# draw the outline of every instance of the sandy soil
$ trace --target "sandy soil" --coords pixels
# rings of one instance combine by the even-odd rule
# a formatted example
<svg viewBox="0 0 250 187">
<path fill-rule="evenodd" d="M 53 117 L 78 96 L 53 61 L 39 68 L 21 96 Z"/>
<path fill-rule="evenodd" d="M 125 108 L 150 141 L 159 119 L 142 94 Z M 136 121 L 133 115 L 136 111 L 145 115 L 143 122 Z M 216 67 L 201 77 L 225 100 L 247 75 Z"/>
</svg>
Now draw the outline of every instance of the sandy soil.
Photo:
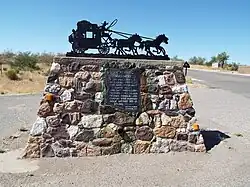
<svg viewBox="0 0 250 187">
<path fill-rule="evenodd" d="M 30 72 L 29 71 L 21 72 L 17 75 L 20 77 L 20 80 L 14 81 L 7 78 L 9 77 L 6 77 L 5 72 L 11 67 L 5 66 L 5 68 L 6 68 L 2 75 L 0 73 L 0 94 L 20 93 L 36 93 L 41 92 L 44 88 L 45 83 L 46 79 L 45 73 L 48 71 L 49 68 L 50 67 L 44 64 L 39 64 L 39 65 L 41 69 L 42 70 Z"/>
<path fill-rule="evenodd" d="M 193 69 L 203 69 L 210 70 L 214 70 L 216 69 L 211 67 L 211 66 L 197 65 L 192 65 L 191 63 L 190 68 Z"/>
</svg>

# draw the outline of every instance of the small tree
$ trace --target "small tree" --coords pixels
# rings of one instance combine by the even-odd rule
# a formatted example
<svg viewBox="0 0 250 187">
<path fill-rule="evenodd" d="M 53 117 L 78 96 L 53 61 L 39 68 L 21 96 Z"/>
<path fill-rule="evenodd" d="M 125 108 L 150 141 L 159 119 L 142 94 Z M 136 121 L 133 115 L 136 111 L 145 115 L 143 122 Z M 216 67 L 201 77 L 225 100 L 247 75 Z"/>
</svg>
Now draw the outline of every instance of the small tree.
<svg viewBox="0 0 250 187">
<path fill-rule="evenodd" d="M 194 56 L 195 57 L 191 57 L 189 60 L 190 65 L 191 64 L 198 65 L 204 65 L 206 60 L 206 59 L 202 57 L 198 57 Z"/>
<path fill-rule="evenodd" d="M 221 52 L 223 53 L 219 53 L 217 56 L 217 59 L 220 65 L 220 67 L 224 68 L 224 66 L 227 62 L 228 58 L 229 60 L 229 55 L 225 52 Z"/>
<path fill-rule="evenodd" d="M 30 52 L 20 52 L 19 54 L 15 56 L 14 61 L 10 63 L 11 67 L 15 69 L 24 70 L 37 70 L 39 69 L 38 65 L 37 67 L 38 59 L 37 55 L 35 55 Z"/>
<path fill-rule="evenodd" d="M 217 62 L 217 57 L 216 56 L 212 56 L 210 62 L 213 63 Z"/>
<path fill-rule="evenodd" d="M 208 60 L 205 64 L 208 66 L 212 66 L 213 63 L 217 62 L 217 57 L 216 56 L 212 56 L 209 62 Z"/>
<path fill-rule="evenodd" d="M 233 62 L 230 64 L 226 64 L 226 69 L 232 71 L 238 71 L 239 65 L 239 63 Z"/>
<path fill-rule="evenodd" d="M 2 57 L 3 55 L 5 59 L 10 59 L 14 57 L 15 55 L 15 53 L 10 50 L 6 50 L 2 53 Z"/>
<path fill-rule="evenodd" d="M 45 53 L 41 53 L 38 58 L 38 63 L 43 63 L 49 65 L 51 65 L 53 61 L 54 54 L 52 53 L 47 53 L 43 52 Z"/>
<path fill-rule="evenodd" d="M 171 60 L 176 61 L 184 61 L 184 60 L 180 58 L 176 55 L 177 56 L 172 57 Z"/>
</svg>

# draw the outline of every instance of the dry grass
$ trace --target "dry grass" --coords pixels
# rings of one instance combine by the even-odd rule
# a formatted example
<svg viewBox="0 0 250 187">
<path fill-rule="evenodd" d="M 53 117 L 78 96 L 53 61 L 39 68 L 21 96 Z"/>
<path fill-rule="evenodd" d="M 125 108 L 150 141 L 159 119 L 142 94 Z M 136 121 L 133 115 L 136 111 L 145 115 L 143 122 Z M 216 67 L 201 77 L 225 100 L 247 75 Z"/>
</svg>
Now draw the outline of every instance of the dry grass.
<svg viewBox="0 0 250 187">
<path fill-rule="evenodd" d="M 239 66 L 238 72 L 242 74 L 250 74 L 250 66 Z"/>
<path fill-rule="evenodd" d="M 44 88 L 46 80 L 46 78 L 45 74 L 48 70 L 50 68 L 48 65 L 44 64 L 39 64 L 42 70 L 30 72 L 27 71 L 21 72 L 17 75 L 20 77 L 20 80 L 14 81 L 7 78 L 9 77 L 6 77 L 5 72 L 9 69 L 11 68 L 6 65 L 4 67 L 4 71 L 2 75 L 0 75 L 0 94 L 7 94 L 12 93 L 10 94 L 25 93 L 34 93 L 41 92 Z"/>
<path fill-rule="evenodd" d="M 191 77 L 187 76 L 186 79 L 186 83 L 189 84 L 193 84 L 193 81 Z"/>
<path fill-rule="evenodd" d="M 197 88 L 206 88 L 207 86 L 206 85 L 195 82 L 191 79 L 193 78 L 188 76 L 186 78 L 186 82 L 188 86 L 188 87 Z"/>
<path fill-rule="evenodd" d="M 217 68 L 212 68 L 211 66 L 199 65 L 192 65 L 191 63 L 190 68 L 193 69 L 201 69 L 210 70 L 214 70 Z"/>
<path fill-rule="evenodd" d="M 193 83 L 195 84 L 188 84 L 188 87 L 193 88 L 207 88 L 207 86 L 203 84 L 197 83 Z"/>
<path fill-rule="evenodd" d="M 190 65 L 190 68 L 193 69 L 209 70 L 218 70 L 222 72 L 233 72 L 231 70 L 224 68 L 226 69 L 218 68 L 213 68 L 212 66 L 200 65 Z"/>
</svg>

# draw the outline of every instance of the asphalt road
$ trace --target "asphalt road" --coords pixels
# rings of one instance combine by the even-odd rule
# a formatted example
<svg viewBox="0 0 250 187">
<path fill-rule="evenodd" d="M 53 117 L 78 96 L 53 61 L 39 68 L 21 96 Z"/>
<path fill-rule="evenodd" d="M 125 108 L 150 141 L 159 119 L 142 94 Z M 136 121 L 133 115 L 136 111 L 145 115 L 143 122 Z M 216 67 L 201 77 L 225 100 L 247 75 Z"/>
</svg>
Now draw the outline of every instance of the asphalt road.
<svg viewBox="0 0 250 187">
<path fill-rule="evenodd" d="M 230 91 L 231 92 L 239 94 L 244 96 L 250 98 L 250 76 L 246 76 L 233 74 L 216 72 L 203 71 L 197 70 L 193 70 L 189 69 L 188 72 L 188 76 L 190 76 L 200 82 L 203 83 L 211 88 L 221 89 Z"/>
</svg>

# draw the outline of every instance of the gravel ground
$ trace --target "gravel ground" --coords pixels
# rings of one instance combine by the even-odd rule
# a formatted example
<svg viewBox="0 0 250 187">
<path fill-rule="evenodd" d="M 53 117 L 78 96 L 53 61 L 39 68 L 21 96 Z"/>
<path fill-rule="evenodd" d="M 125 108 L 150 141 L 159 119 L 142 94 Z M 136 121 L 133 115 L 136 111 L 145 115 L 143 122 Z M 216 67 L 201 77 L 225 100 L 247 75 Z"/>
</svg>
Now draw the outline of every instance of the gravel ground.
<svg viewBox="0 0 250 187">
<path fill-rule="evenodd" d="M 55 187 L 84 186 L 141 186 L 198 186 L 207 187 L 214 186 L 241 187 L 250 186 L 250 138 L 249 134 L 250 126 L 250 118 L 249 111 L 250 99 L 230 92 L 221 90 L 204 88 L 190 88 L 190 90 L 201 127 L 213 129 L 217 129 L 228 134 L 231 138 L 224 140 L 207 153 L 172 153 L 156 155 L 151 154 L 147 155 L 129 155 L 121 154 L 112 156 L 84 158 L 42 159 L 33 161 L 16 159 L 22 153 L 18 150 L 0 155 L 0 186 L 7 187 L 12 187 L 20 186 L 24 187 L 33 186 L 46 187 L 51 186 Z M 40 96 L 23 96 L 13 97 L 0 97 L 1 106 L 0 109 L 0 136 L 7 137 L 16 132 L 19 127 L 24 124 L 17 120 L 17 115 L 28 124 L 27 127 L 35 120 L 35 115 L 38 105 Z M 27 131 L 14 141 L 19 141 L 19 147 L 24 147 L 26 139 L 21 137 L 27 137 Z M 242 137 L 234 135 L 234 133 L 241 133 Z M 5 112 L 6 105 L 8 109 Z M 11 141 L 6 139 L 7 143 Z"/>
<path fill-rule="evenodd" d="M 35 95 L 4 95 L 0 96 L 0 137 L 4 137 L 4 135 L 8 135 L 19 128 L 28 126 L 32 123 L 33 123 L 36 118 L 36 114 L 39 104 L 41 95 L 37 94 Z"/>
</svg>

